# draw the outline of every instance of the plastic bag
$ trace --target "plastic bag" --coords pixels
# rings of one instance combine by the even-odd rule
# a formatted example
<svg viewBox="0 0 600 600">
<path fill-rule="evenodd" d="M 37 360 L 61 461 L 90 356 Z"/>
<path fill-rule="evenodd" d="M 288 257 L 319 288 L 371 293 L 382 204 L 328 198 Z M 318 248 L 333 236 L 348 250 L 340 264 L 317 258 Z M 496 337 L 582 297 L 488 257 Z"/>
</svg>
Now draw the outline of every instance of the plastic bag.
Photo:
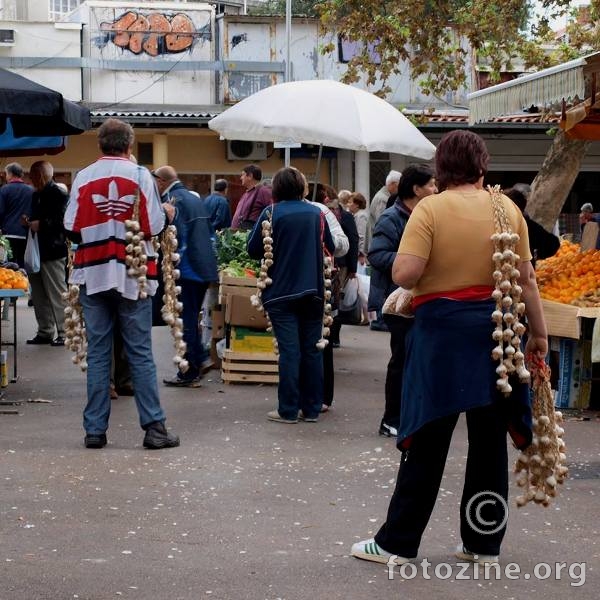
<svg viewBox="0 0 600 600">
<path fill-rule="evenodd" d="M 25 270 L 30 274 L 39 272 L 41 267 L 38 237 L 29 228 L 24 255 L 24 262 Z"/>
<path fill-rule="evenodd" d="M 414 318 L 414 314 L 412 310 L 412 301 L 413 297 L 410 291 L 404 289 L 400 287 L 390 294 L 384 303 L 382 310 L 382 314 L 391 314 L 407 318 Z"/>
<path fill-rule="evenodd" d="M 362 320 L 362 301 L 360 293 L 360 286 L 357 277 L 347 279 L 340 293 L 340 299 L 338 313 L 339 320 L 342 324 L 355 325 L 359 325 Z"/>
<path fill-rule="evenodd" d="M 359 280 L 355 277 L 353 278 L 348 278 L 341 289 L 340 294 L 339 310 L 350 310 L 355 304 L 359 295 Z"/>
</svg>

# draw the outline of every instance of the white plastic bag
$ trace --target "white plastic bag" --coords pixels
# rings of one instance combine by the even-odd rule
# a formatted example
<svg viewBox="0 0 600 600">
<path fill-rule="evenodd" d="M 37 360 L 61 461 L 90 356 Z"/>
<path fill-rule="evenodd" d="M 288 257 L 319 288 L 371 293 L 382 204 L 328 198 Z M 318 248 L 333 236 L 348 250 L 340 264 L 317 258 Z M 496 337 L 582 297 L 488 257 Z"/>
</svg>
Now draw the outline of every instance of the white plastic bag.
<svg viewBox="0 0 600 600">
<path fill-rule="evenodd" d="M 359 293 L 359 281 L 357 277 L 353 278 L 348 278 L 345 283 L 341 291 L 339 309 L 344 311 L 351 310 L 356 304 Z"/>
<path fill-rule="evenodd" d="M 358 272 L 356 276 L 359 281 L 359 294 L 361 298 L 364 305 L 367 306 L 368 300 L 370 289 L 370 276 L 365 274 L 360 274 Z"/>
<path fill-rule="evenodd" d="M 41 267 L 38 239 L 37 235 L 29 229 L 27 239 L 24 255 L 24 262 L 25 270 L 30 274 L 39 272 Z"/>
<path fill-rule="evenodd" d="M 413 297 L 410 291 L 404 289 L 400 287 L 390 294 L 384 303 L 382 310 L 382 314 L 390 314 L 408 318 L 413 318 L 414 314 L 412 310 L 412 301 Z"/>
</svg>

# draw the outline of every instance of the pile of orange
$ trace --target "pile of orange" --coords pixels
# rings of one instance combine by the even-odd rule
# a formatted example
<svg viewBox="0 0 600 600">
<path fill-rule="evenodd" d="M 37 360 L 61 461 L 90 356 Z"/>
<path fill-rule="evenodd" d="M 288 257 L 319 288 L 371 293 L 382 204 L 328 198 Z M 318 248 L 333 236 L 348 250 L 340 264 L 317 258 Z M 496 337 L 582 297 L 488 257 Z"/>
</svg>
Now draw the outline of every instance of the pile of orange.
<svg viewBox="0 0 600 600">
<path fill-rule="evenodd" d="M 28 290 L 29 284 L 27 277 L 20 272 L 5 268 L 0 267 L 0 289 L 9 289 Z"/>
<path fill-rule="evenodd" d="M 562 303 L 583 306 L 600 306 L 600 251 L 593 249 L 581 252 L 579 244 L 562 240 L 559 250 L 555 256 L 538 262 L 536 266 L 536 275 L 542 298 Z"/>
</svg>

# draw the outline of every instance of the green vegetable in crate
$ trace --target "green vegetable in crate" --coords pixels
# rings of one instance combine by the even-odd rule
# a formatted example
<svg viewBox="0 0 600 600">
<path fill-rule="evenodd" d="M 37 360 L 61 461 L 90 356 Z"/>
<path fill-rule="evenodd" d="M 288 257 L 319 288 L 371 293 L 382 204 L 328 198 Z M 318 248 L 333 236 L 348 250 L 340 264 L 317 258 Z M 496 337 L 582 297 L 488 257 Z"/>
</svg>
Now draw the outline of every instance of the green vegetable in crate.
<svg viewBox="0 0 600 600">
<path fill-rule="evenodd" d="M 238 277 L 255 277 L 260 265 L 258 261 L 252 259 L 247 255 L 246 246 L 247 239 L 249 231 L 232 231 L 227 229 L 217 233 L 217 260 L 219 268 L 226 275 Z"/>
</svg>

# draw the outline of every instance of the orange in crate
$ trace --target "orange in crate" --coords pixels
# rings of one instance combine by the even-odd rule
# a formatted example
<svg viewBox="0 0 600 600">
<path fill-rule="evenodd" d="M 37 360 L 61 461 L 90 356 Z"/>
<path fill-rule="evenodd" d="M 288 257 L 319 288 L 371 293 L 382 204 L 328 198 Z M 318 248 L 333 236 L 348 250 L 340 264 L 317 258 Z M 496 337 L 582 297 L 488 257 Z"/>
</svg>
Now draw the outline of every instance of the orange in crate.
<svg viewBox="0 0 600 600">
<path fill-rule="evenodd" d="M 563 240 L 557 253 L 552 257 L 538 262 L 536 268 L 536 275 L 542 298 L 566 304 L 571 304 L 579 306 L 600 306 L 600 251 L 593 249 L 580 252 L 580 245 Z"/>
</svg>

